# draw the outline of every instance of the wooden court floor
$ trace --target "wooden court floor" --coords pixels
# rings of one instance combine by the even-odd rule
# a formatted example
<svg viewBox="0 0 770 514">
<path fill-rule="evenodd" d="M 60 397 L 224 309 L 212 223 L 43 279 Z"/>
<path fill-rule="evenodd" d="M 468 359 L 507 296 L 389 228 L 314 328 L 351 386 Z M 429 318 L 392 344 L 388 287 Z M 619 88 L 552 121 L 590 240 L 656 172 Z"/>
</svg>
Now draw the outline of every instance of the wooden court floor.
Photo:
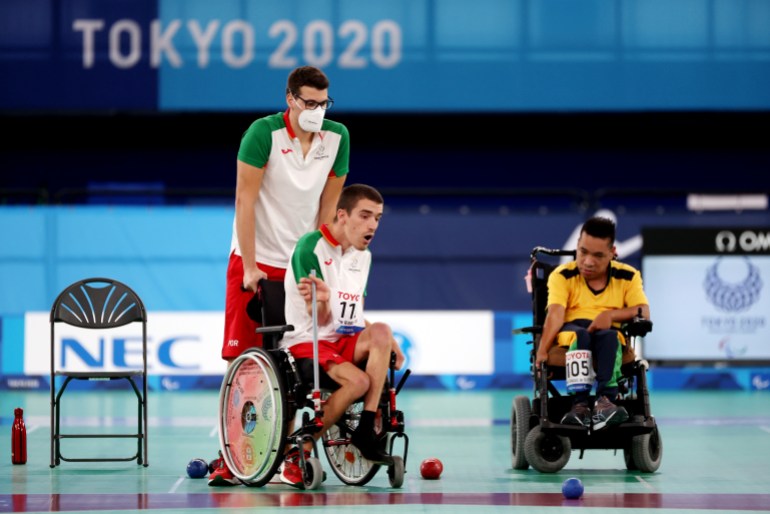
<svg viewBox="0 0 770 514">
<path fill-rule="evenodd" d="M 8 445 L 0 462 L 0 512 L 58 512 L 125 513 L 156 511 L 164 513 L 203 512 L 254 513 L 331 512 L 402 513 L 477 513 L 565 511 L 608 513 L 620 509 L 630 512 L 770 512 L 770 395 L 766 392 L 652 392 L 651 404 L 663 437 L 664 453 L 661 467 L 654 475 L 625 470 L 622 454 L 609 450 L 588 450 L 582 458 L 574 451 L 567 466 L 557 474 L 542 474 L 534 470 L 518 471 L 511 468 L 509 421 L 513 397 L 530 391 L 508 390 L 459 392 L 412 390 L 407 385 L 398 397 L 398 406 L 405 414 L 409 446 L 404 487 L 391 489 L 384 468 L 366 487 L 345 486 L 332 474 L 317 491 L 298 491 L 282 484 L 269 484 L 262 488 L 213 488 L 203 479 L 188 479 L 185 468 L 190 458 L 214 459 L 218 450 L 217 419 L 218 391 L 150 393 L 149 467 L 128 463 L 63 463 L 53 470 L 49 466 L 49 393 L 0 391 L 0 442 Z M 135 427 L 135 399 L 120 391 L 96 393 L 72 391 L 65 395 L 63 426 L 79 431 L 96 430 L 105 425 L 102 413 L 113 415 L 112 429 Z M 11 426 L 15 406 L 24 408 L 28 434 L 28 463 L 12 466 L 10 454 Z M 62 446 L 63 455 L 79 456 L 120 451 L 126 440 L 64 440 Z M 418 465 L 426 457 L 440 457 L 446 469 L 439 480 L 422 480 Z M 581 478 L 586 490 L 581 500 L 566 500 L 561 494 L 561 482 L 570 477 Z"/>
</svg>

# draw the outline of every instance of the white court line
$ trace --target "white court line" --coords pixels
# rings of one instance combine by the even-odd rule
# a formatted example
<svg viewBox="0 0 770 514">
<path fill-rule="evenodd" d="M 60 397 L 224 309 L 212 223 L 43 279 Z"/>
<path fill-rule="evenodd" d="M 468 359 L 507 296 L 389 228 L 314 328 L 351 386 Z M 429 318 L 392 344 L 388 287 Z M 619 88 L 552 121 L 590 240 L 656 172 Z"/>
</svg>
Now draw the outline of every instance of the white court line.
<svg viewBox="0 0 770 514">
<path fill-rule="evenodd" d="M 215 425 L 212 430 L 209 434 L 209 437 L 218 437 L 218 427 L 219 426 Z"/>
<path fill-rule="evenodd" d="M 40 428 L 40 425 L 33 425 L 27 427 L 27 434 L 29 434 Z"/>
<path fill-rule="evenodd" d="M 759 428 L 764 431 L 770 433 L 770 426 L 760 426 Z"/>
<path fill-rule="evenodd" d="M 640 476 L 638 476 L 634 477 L 648 489 L 653 490 L 654 488 L 650 483 L 645 480 Z"/>
<path fill-rule="evenodd" d="M 179 486 L 185 480 L 184 476 L 180 476 L 178 480 L 177 480 L 169 491 L 169 493 L 174 493 L 175 491 Z"/>
</svg>

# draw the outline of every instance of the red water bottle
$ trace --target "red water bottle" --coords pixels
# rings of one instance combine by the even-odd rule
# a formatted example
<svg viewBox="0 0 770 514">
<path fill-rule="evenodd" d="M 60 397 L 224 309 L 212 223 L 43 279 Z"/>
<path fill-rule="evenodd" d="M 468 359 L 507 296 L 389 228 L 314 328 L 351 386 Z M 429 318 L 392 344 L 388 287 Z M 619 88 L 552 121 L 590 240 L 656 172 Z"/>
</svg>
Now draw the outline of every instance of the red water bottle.
<svg viewBox="0 0 770 514">
<path fill-rule="evenodd" d="M 27 448 L 26 427 L 23 418 L 23 409 L 17 407 L 14 412 L 15 418 L 12 428 L 12 464 L 25 464 L 27 460 Z"/>
</svg>

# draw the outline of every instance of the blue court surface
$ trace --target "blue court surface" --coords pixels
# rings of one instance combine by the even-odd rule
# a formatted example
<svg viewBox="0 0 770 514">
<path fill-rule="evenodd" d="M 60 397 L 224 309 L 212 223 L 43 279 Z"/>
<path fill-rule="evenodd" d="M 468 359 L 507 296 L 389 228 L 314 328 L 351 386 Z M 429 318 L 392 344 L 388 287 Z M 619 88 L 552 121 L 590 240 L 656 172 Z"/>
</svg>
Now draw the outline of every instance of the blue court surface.
<svg viewBox="0 0 770 514">
<path fill-rule="evenodd" d="M 329 471 L 327 481 L 314 491 L 300 491 L 279 483 L 257 488 L 242 486 L 223 488 L 208 487 L 206 479 L 188 479 L 185 468 L 190 458 L 214 459 L 218 449 L 218 391 L 150 393 L 149 467 L 130 462 L 96 463 L 68 463 L 50 469 L 49 393 L 4 391 L 0 395 L 0 440 L 10 444 L 14 408 L 23 407 L 28 433 L 28 462 L 24 465 L 12 465 L 9 447 L 0 463 L 0 512 L 87 512 L 91 513 L 156 511 L 166 513 L 199 512 L 262 513 L 277 512 L 456 513 L 543 512 L 676 512 L 770 512 L 770 396 L 767 392 L 651 391 L 651 405 L 662 434 L 664 453 L 659 471 L 649 474 L 626 470 L 622 453 L 611 450 L 586 450 L 582 459 L 576 450 L 563 470 L 554 474 L 512 469 L 510 419 L 513 397 L 529 390 L 460 391 L 409 390 L 408 383 L 398 396 L 398 408 L 404 411 L 409 444 L 403 488 L 391 488 L 384 468 L 366 487 L 345 486 Z M 134 393 L 78 391 L 65 395 L 63 430 L 96 431 L 110 423 L 110 430 L 134 430 L 136 422 Z M 129 456 L 136 445 L 121 439 L 69 439 L 62 442 L 63 456 L 89 456 L 124 451 Z M 421 479 L 419 468 L 422 459 L 438 456 L 445 468 L 439 480 Z M 569 477 L 579 477 L 586 488 L 582 499 L 564 499 L 560 485 Z M 108 422 L 100 414 L 108 413 L 115 418 Z M 320 457 L 325 470 L 329 468 L 324 455 Z"/>
</svg>

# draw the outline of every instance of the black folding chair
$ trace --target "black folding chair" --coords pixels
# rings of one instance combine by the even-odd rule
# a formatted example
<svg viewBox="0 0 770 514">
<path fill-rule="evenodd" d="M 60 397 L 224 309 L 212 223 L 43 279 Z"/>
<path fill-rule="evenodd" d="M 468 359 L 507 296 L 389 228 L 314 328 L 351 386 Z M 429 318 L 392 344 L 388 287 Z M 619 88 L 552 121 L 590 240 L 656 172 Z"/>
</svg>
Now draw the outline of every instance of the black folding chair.
<svg viewBox="0 0 770 514">
<path fill-rule="evenodd" d="M 53 304 L 50 315 L 51 339 L 50 353 L 51 437 L 51 468 L 59 465 L 60 461 L 79 462 L 131 461 L 148 466 L 147 447 L 147 316 L 143 303 L 132 289 L 119 281 L 107 278 L 90 278 L 75 282 L 62 291 Z M 136 394 L 138 409 L 137 433 L 80 434 L 61 434 L 60 420 L 62 396 L 71 380 L 102 381 L 127 380 Z M 135 322 L 142 323 L 142 368 L 117 371 L 70 371 L 59 369 L 55 357 L 55 326 L 60 323 L 87 329 L 113 329 Z M 128 457 L 87 458 L 66 458 L 61 455 L 60 442 L 66 438 L 137 438 L 137 453 Z M 61 387 L 57 387 L 57 377 L 64 377 Z M 137 385 L 139 378 L 142 382 L 141 391 Z"/>
</svg>

